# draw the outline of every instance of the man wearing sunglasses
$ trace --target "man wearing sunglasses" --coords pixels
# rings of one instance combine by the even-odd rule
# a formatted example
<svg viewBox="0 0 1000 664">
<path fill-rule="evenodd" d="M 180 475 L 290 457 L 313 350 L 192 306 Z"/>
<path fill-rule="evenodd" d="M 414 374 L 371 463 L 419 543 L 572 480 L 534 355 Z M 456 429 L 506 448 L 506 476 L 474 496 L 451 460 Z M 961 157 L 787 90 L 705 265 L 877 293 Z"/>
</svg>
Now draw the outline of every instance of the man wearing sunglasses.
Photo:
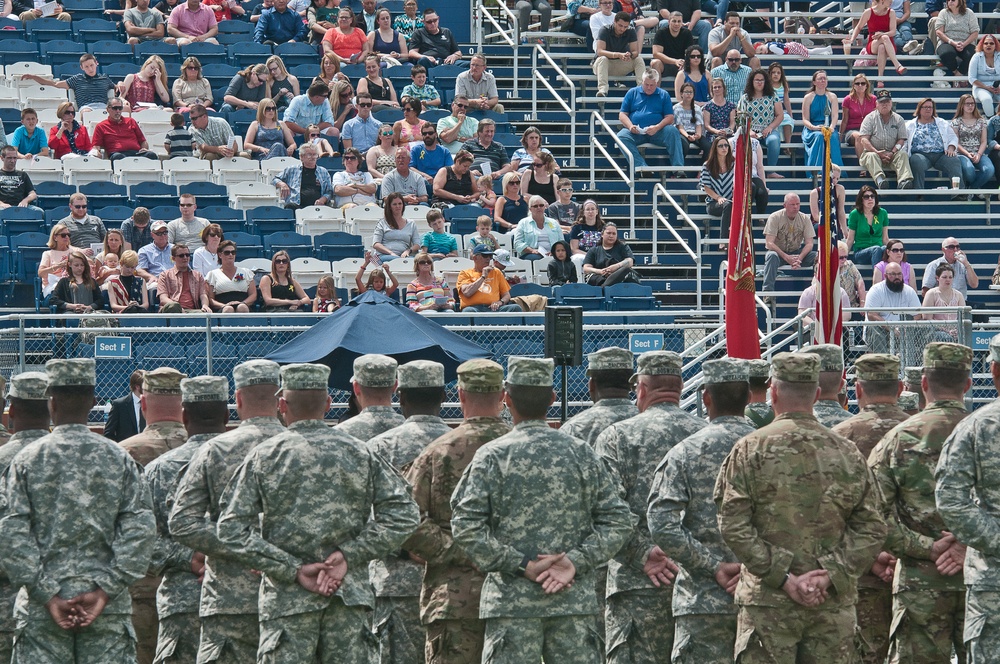
<svg viewBox="0 0 1000 664">
<path fill-rule="evenodd" d="M 465 142 L 470 140 L 475 136 L 478 129 L 479 120 L 467 116 L 468 100 L 465 96 L 456 96 L 452 103 L 452 114 L 439 120 L 437 124 L 437 131 L 441 142 L 454 156 L 460 150 Z"/>
<path fill-rule="evenodd" d="M 341 141 L 345 150 L 354 147 L 363 155 L 378 142 L 380 129 L 383 123 L 371 116 L 373 101 L 370 94 L 363 92 L 356 95 L 358 109 L 357 116 L 346 122 L 341 133 Z"/>
<path fill-rule="evenodd" d="M 2 157 L 3 165 L 0 171 L 0 209 L 11 207 L 25 207 L 42 212 L 42 208 L 30 204 L 38 198 L 29 175 L 23 171 L 16 169 L 17 161 L 17 150 L 12 146 L 4 146 L 0 152 Z"/>
<path fill-rule="evenodd" d="M 104 242 L 106 229 L 101 219 L 88 213 L 88 201 L 86 196 L 80 192 L 70 195 L 69 202 L 70 214 L 57 222 L 66 226 L 70 234 L 71 246 L 80 248 L 90 255 L 92 254 L 90 245 Z"/>
<path fill-rule="evenodd" d="M 124 101 L 118 97 L 107 102 L 108 117 L 95 126 L 91 154 L 96 157 L 107 158 L 113 161 L 127 157 L 139 156 L 158 161 L 158 156 L 148 149 L 148 143 L 142 131 L 134 119 L 123 116 L 124 106 Z"/>
<path fill-rule="evenodd" d="M 439 16 L 434 9 L 426 8 L 423 14 L 423 27 L 415 30 L 408 42 L 409 51 L 408 55 L 409 59 L 428 69 L 441 64 L 451 65 L 461 62 L 462 54 L 457 42 L 449 28 L 441 28 Z"/>
<path fill-rule="evenodd" d="M 630 15 L 626 12 L 617 12 L 610 24 L 602 27 L 594 43 L 594 49 L 597 56 L 594 61 L 593 70 L 598 79 L 597 97 L 606 97 L 608 93 L 608 76 L 624 76 L 631 72 L 635 75 L 637 84 L 641 84 L 645 65 L 641 55 L 641 44 L 636 29 L 630 26 Z"/>
<path fill-rule="evenodd" d="M 435 176 L 441 168 L 453 165 L 454 160 L 451 152 L 439 143 L 437 130 L 434 125 L 427 123 L 421 127 L 421 136 L 424 144 L 411 147 L 410 155 L 411 168 L 424 178 L 428 183 L 432 183 Z"/>
<path fill-rule="evenodd" d="M 174 244 L 171 251 L 174 266 L 161 274 L 156 281 L 161 313 L 194 313 L 198 312 L 211 313 L 211 309 L 204 277 L 198 272 L 191 269 L 191 251 L 185 244 Z"/>
<path fill-rule="evenodd" d="M 205 246 L 202 240 L 202 231 L 209 226 L 210 222 L 206 219 L 195 215 L 197 208 L 196 197 L 191 194 L 181 194 L 179 201 L 180 217 L 171 221 L 167 225 L 169 243 L 174 244 L 184 244 L 194 251 Z"/>
<path fill-rule="evenodd" d="M 978 288 L 979 279 L 972 265 L 963 251 L 958 240 L 953 237 L 948 237 L 942 243 L 942 256 L 928 263 L 925 269 L 923 277 L 921 297 L 925 296 L 928 290 L 937 286 L 936 270 L 942 264 L 947 264 L 954 269 L 953 289 L 960 291 L 967 300 L 968 294 L 968 288 Z"/>
</svg>

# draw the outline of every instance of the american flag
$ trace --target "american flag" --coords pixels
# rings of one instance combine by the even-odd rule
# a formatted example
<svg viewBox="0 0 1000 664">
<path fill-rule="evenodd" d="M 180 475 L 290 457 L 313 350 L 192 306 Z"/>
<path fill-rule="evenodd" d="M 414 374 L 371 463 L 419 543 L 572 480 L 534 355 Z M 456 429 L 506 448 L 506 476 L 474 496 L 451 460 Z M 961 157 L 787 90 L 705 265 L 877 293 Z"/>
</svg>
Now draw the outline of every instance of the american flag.
<svg viewBox="0 0 1000 664">
<path fill-rule="evenodd" d="M 840 277 L 839 272 L 839 253 L 837 245 L 834 192 L 831 183 L 831 158 L 830 145 L 832 130 L 825 126 L 822 130 L 824 154 L 821 187 L 820 216 L 818 228 L 817 256 L 818 266 L 818 283 L 816 297 L 816 320 L 814 334 L 817 344 L 828 343 L 839 345 L 841 343 L 843 318 L 842 314 Z"/>
</svg>

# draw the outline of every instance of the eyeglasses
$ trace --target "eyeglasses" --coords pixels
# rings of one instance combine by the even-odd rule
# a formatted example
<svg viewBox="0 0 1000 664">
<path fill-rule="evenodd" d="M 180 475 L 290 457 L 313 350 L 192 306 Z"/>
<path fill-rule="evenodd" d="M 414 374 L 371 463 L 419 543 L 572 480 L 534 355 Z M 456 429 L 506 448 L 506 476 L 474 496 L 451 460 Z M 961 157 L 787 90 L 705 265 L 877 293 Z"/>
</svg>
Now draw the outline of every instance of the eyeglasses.
<svg viewBox="0 0 1000 664">
<path fill-rule="evenodd" d="M 161 231 L 154 231 L 153 230 L 152 235 L 159 236 L 167 235 L 169 231 L 163 230 Z"/>
<path fill-rule="evenodd" d="M 70 237 L 70 234 L 67 232 L 63 232 L 65 233 L 60 233 L 56 234 L 56 237 Z"/>
<path fill-rule="evenodd" d="M 283 258 L 277 258 L 279 259 L 274 259 L 274 263 L 277 264 L 288 264 L 290 260 Z"/>
<path fill-rule="evenodd" d="M 956 250 L 960 249 L 960 245 L 958 244 L 953 244 L 949 245 L 945 245 L 944 248 L 947 249 Z"/>
<path fill-rule="evenodd" d="M 896 248 L 892 248 L 888 250 L 891 253 L 900 253 L 904 252 L 904 248 L 902 247 L 898 247 Z"/>
<path fill-rule="evenodd" d="M 726 61 L 729 62 L 739 62 L 740 60 L 740 58 L 727 58 Z"/>
<path fill-rule="evenodd" d="M 426 24 L 434 24 L 439 22 L 439 18 L 434 18 L 436 19 L 425 19 L 424 22 Z"/>
<path fill-rule="evenodd" d="M 193 65 L 189 65 L 184 68 L 187 70 L 200 70 L 200 66 Z"/>
<path fill-rule="evenodd" d="M 175 254 L 174 257 L 176 259 L 190 258 L 192 254 L 188 253 L 186 253 L 180 254 L 179 252 L 179 254 Z"/>
<path fill-rule="evenodd" d="M 542 208 L 546 207 L 545 204 L 534 204 L 529 207 L 533 209 L 538 208 Z"/>
<path fill-rule="evenodd" d="M 427 132 L 421 132 L 421 135 L 427 137 L 435 137 L 437 132 L 433 131 L 429 131 Z"/>
<path fill-rule="evenodd" d="M 521 179 L 511 179 L 508 183 L 507 187 L 508 186 L 516 185 L 521 183 Z"/>
<path fill-rule="evenodd" d="M 352 155 L 345 155 L 342 160 L 345 161 L 354 161 L 358 159 L 356 156 Z"/>
<path fill-rule="evenodd" d="M 202 118 L 200 117 L 205 117 L 206 114 L 201 114 L 196 116 L 194 115 L 190 115 L 190 120 L 196 120 Z"/>
<path fill-rule="evenodd" d="M 416 264 L 418 265 L 425 265 L 432 266 L 434 262 L 430 261 L 421 261 Z"/>
<path fill-rule="evenodd" d="M 359 108 L 371 108 L 373 104 L 371 103 L 360 103 L 358 104 Z"/>
<path fill-rule="evenodd" d="M 314 133 L 316 134 L 310 134 L 309 137 L 312 138 L 316 138 L 320 136 L 318 133 Z"/>
<path fill-rule="evenodd" d="M 74 110 L 66 110 L 63 115 L 70 115 L 74 116 L 76 115 L 76 111 Z"/>
<path fill-rule="evenodd" d="M 846 262 L 848 259 L 849 258 L 845 255 L 841 255 L 840 257 L 839 255 L 839 261 L 842 262 Z"/>
<path fill-rule="evenodd" d="M 393 131 L 384 131 L 380 133 L 381 135 L 386 137 L 395 135 Z"/>
<path fill-rule="evenodd" d="M 875 198 L 874 194 L 873 194 L 867 193 L 869 194 L 865 194 L 861 197 L 864 199 L 873 199 Z"/>
<path fill-rule="evenodd" d="M 215 232 L 210 232 L 206 235 L 209 237 L 222 237 L 222 234 Z"/>
<path fill-rule="evenodd" d="M 189 203 L 180 203 L 179 206 L 180 207 L 184 208 L 185 207 L 194 207 L 195 204 Z"/>
<path fill-rule="evenodd" d="M 235 251 L 237 250 L 227 250 L 220 252 L 223 255 L 230 255 L 235 256 L 237 252 Z"/>
<path fill-rule="evenodd" d="M 116 106 L 110 106 L 109 109 L 112 110 L 117 111 L 121 111 L 123 110 L 123 106 L 119 105 L 114 105 Z"/>
<path fill-rule="evenodd" d="M 853 86 L 866 87 L 869 85 L 866 82 L 862 81 L 857 81 L 853 83 Z"/>
<path fill-rule="evenodd" d="M 689 56 L 690 58 L 691 59 L 702 59 L 702 54 L 698 53 L 693 53 Z"/>
<path fill-rule="evenodd" d="M 467 106 L 468 105 L 456 102 L 455 101 L 454 105 L 456 108 L 463 109 L 467 108 Z"/>
<path fill-rule="evenodd" d="M 403 109 L 404 114 L 406 112 L 418 112 L 417 109 L 407 107 Z"/>
<path fill-rule="evenodd" d="M 75 209 L 87 209 L 88 205 L 86 204 L 78 205 L 80 204 L 74 204 L 73 207 Z"/>
<path fill-rule="evenodd" d="M 560 192 L 566 193 L 570 193 L 573 192 L 573 188 L 561 188 L 557 190 Z"/>
<path fill-rule="evenodd" d="M 537 162 L 533 162 L 532 166 L 536 168 L 542 167 L 546 165 L 543 163 Z"/>
</svg>

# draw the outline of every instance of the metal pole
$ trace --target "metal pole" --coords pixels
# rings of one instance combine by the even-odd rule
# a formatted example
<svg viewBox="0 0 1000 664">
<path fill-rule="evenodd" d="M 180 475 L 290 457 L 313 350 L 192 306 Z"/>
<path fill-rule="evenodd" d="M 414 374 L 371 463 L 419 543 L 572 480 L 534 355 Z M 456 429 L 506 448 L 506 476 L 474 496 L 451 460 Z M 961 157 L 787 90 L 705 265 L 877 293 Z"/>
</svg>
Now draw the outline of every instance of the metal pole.
<svg viewBox="0 0 1000 664">
<path fill-rule="evenodd" d="M 561 404 L 561 423 L 565 423 L 567 419 L 567 412 L 568 406 L 567 402 L 568 398 L 567 371 L 566 364 L 562 364 L 561 369 L 562 369 Z"/>
</svg>

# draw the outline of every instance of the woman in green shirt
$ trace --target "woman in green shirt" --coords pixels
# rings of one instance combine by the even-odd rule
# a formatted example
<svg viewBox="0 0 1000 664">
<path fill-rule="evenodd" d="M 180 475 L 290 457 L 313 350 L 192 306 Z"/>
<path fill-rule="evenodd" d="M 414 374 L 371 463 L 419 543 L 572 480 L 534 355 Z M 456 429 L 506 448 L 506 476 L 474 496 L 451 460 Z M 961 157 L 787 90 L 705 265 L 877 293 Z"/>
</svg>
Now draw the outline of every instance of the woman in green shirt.
<svg viewBox="0 0 1000 664">
<path fill-rule="evenodd" d="M 878 191 L 870 185 L 863 185 L 857 195 L 855 207 L 849 214 L 847 223 L 848 229 L 846 243 L 849 251 L 854 251 L 854 263 L 873 266 L 881 260 L 884 245 L 888 242 L 888 214 L 879 204 Z"/>
</svg>

